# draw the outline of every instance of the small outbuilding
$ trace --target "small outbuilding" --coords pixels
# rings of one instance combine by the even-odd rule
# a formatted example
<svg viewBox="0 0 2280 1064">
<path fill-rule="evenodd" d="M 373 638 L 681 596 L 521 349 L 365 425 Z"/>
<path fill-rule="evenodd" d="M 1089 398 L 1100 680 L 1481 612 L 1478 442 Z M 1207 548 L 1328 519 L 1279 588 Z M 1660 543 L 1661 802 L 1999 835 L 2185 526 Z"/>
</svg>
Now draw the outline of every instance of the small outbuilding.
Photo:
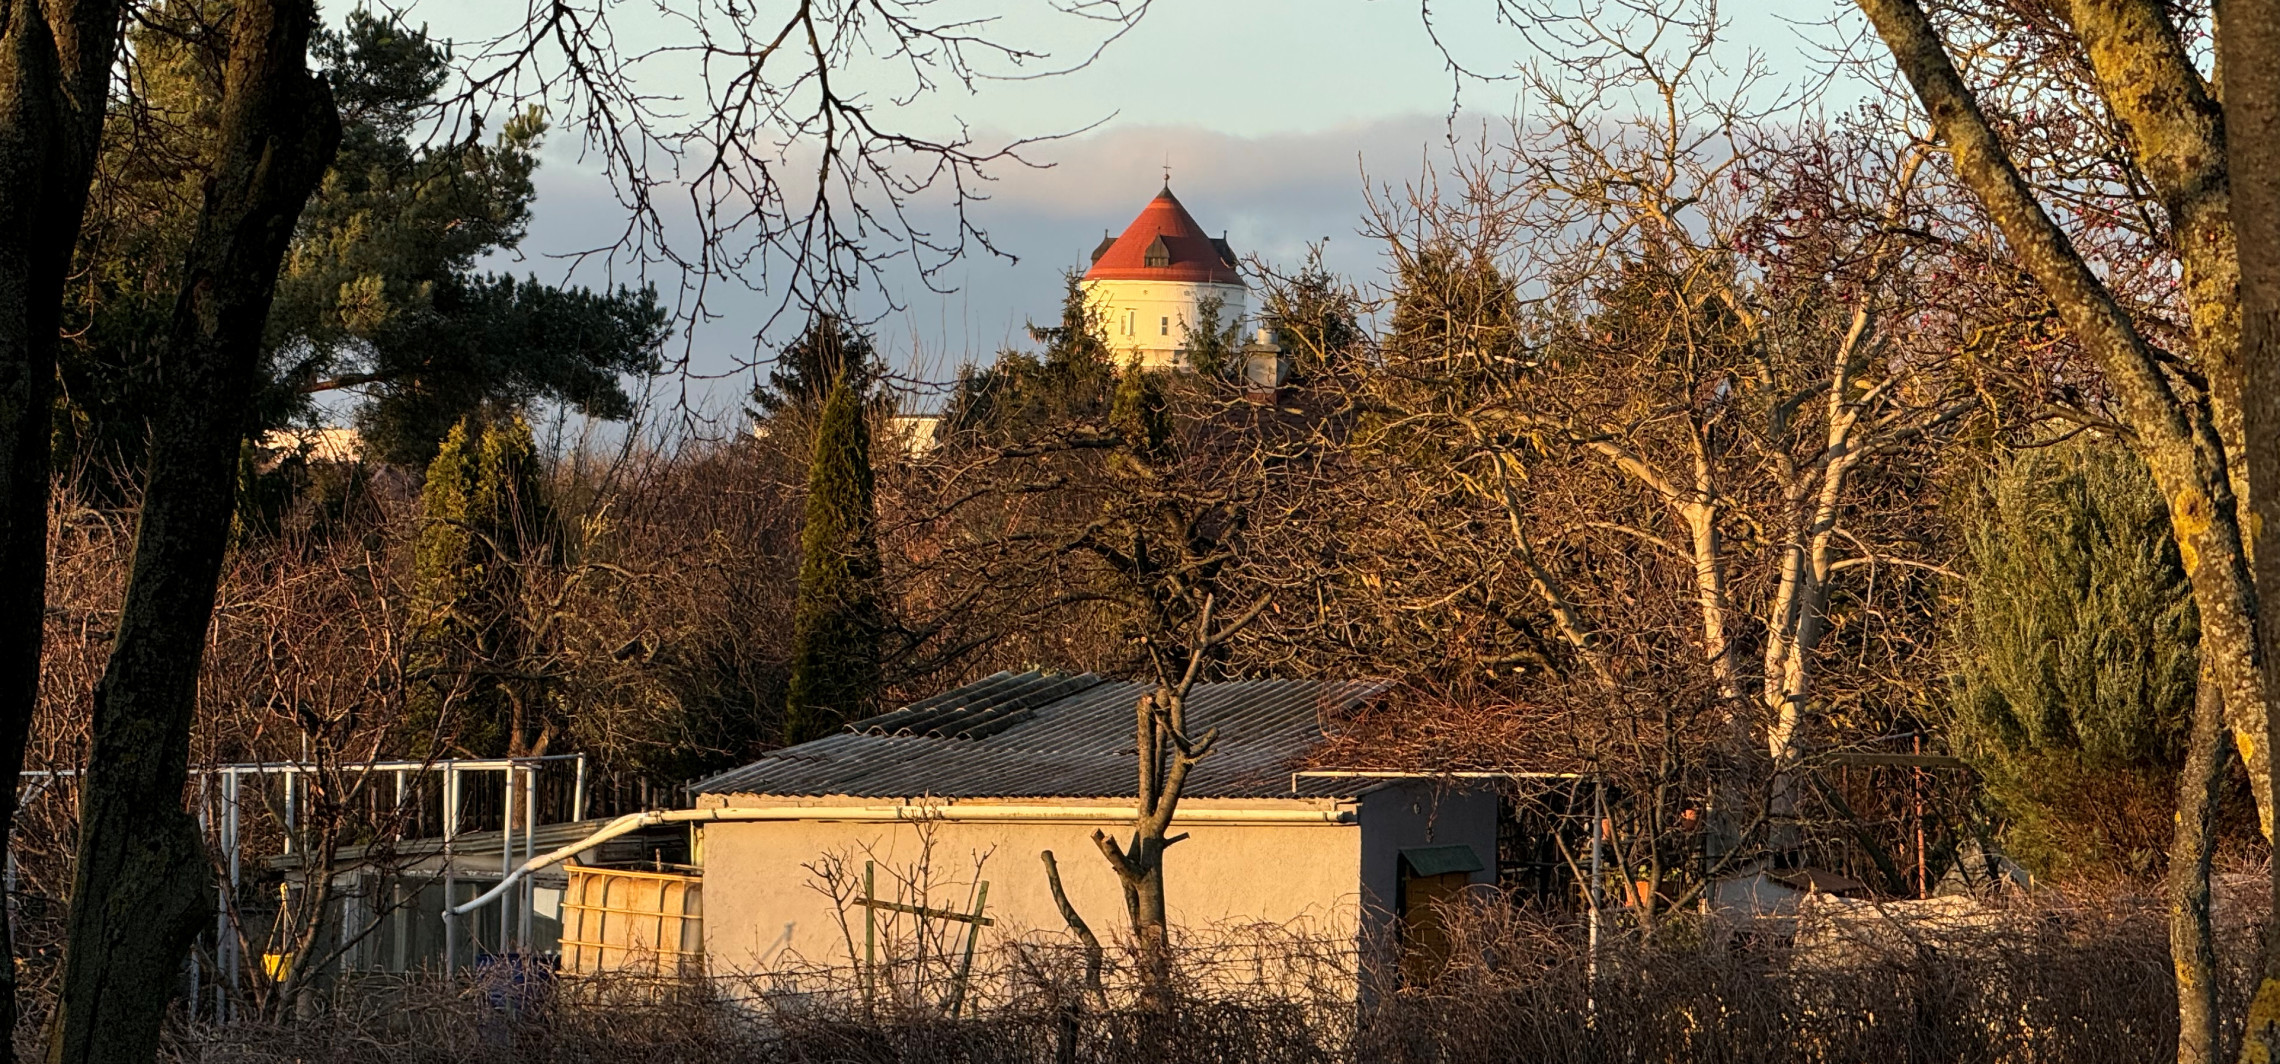
<svg viewBox="0 0 2280 1064">
<path fill-rule="evenodd" d="M 996 675 L 690 785 L 697 807 L 726 815 L 698 823 L 693 847 L 703 880 L 705 967 L 714 977 L 862 963 L 864 950 L 880 950 L 877 915 L 936 920 L 952 946 L 1062 934 L 1065 927 L 1039 854 L 1051 850 L 1073 907 L 1105 938 L 1126 926 L 1122 888 L 1091 836 L 1129 834 L 1136 800 L 1135 706 L 1151 684 L 1033 671 Z M 1177 934 L 1190 940 L 1267 925 L 1320 942 L 1350 947 L 1391 937 L 1429 951 L 1439 945 L 1434 903 L 1496 881 L 1500 795 L 1485 781 L 1306 768 L 1329 726 L 1384 693 L 1384 683 L 1259 680 L 1197 684 L 1187 700 L 1190 733 L 1217 728 L 1219 743 L 1191 774 L 1171 830 L 1187 837 L 1166 852 L 1167 909 Z"/>
</svg>

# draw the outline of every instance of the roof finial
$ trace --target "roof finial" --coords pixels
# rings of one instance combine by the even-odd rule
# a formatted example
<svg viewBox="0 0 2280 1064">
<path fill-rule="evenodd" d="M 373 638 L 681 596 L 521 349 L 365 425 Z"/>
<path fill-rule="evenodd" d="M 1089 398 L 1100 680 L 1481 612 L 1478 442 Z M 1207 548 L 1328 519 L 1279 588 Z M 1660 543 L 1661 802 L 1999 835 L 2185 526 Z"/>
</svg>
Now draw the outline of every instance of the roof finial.
<svg viewBox="0 0 2280 1064">
<path fill-rule="evenodd" d="M 1165 157 L 1163 167 L 1163 179 L 1164 189 L 1168 191 L 1171 169 L 1169 161 L 1169 154 L 1167 150 Z"/>
</svg>

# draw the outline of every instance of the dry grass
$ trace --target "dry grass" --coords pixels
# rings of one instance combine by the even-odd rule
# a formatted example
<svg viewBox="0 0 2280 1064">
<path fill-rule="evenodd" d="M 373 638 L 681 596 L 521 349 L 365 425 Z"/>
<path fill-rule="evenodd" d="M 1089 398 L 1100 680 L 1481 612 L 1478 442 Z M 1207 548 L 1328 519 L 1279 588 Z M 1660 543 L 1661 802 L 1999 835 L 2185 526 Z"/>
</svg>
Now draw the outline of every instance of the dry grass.
<svg viewBox="0 0 2280 1064">
<path fill-rule="evenodd" d="M 1495 906 L 1458 917 L 1451 964 L 1430 986 L 1366 976 L 1360 1005 L 1333 980 L 1268 982 L 1224 978 L 1225 952 L 1197 952 L 1184 958 L 1185 986 L 1160 1009 L 1141 1008 L 1115 982 L 1133 967 L 1112 958 L 1108 1005 L 1095 1005 L 1072 976 L 1073 954 L 1031 946 L 990 957 L 991 970 L 1027 980 L 952 1019 L 927 992 L 865 999 L 851 971 L 822 971 L 696 984 L 617 979 L 565 981 L 517 1013 L 501 1008 L 498 987 L 419 980 L 365 985 L 296 1022 L 177 1025 L 167 1051 L 174 1060 L 236 1064 L 524 1061 L 697 1064 L 755 1061 L 933 1064 L 1226 1061 L 1463 1064 L 1476 1061 L 1851 1064 L 1858 1062 L 2137 1062 L 2169 1059 L 2175 1025 L 2162 916 L 2145 900 L 2120 895 L 2070 903 L 2048 897 L 1986 905 L 1906 905 L 1754 925 L 1672 922 L 1651 943 L 1612 934 L 1593 957 L 1578 922 Z M 1293 967 L 1341 963 L 1312 943 L 1291 943 Z M 2238 926 L 2225 939 L 2242 947 L 2235 976 L 2255 936 Z"/>
</svg>

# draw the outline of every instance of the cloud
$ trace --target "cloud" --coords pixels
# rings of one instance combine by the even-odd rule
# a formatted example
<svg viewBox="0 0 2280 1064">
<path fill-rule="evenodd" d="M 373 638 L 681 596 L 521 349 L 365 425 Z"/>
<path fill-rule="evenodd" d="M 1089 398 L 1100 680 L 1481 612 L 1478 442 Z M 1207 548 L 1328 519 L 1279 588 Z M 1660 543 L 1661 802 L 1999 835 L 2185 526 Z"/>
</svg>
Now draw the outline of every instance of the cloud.
<svg viewBox="0 0 2280 1064">
<path fill-rule="evenodd" d="M 868 293 L 883 349 L 908 371 L 939 380 L 952 376 L 960 363 L 986 361 L 1002 348 L 1025 343 L 1024 324 L 1057 316 L 1061 271 L 1081 267 L 1103 231 L 1119 232 L 1158 189 L 1168 156 L 1174 189 L 1206 230 L 1224 231 L 1239 253 L 1293 264 L 1309 242 L 1327 239 L 1331 268 L 1367 283 L 1381 269 L 1377 249 L 1359 233 L 1366 207 L 1363 181 L 1398 186 L 1450 155 L 1451 126 L 1441 116 L 1420 114 L 1311 131 L 1245 137 L 1193 125 L 1129 125 L 1031 147 L 1027 156 L 1049 167 L 1001 166 L 970 213 L 1014 262 L 979 254 L 945 272 L 937 281 L 957 291 L 935 295 L 911 277 L 893 293 Z M 550 159 L 539 175 L 540 195 L 524 252 L 530 259 L 608 244 L 622 230 L 625 216 L 603 178 L 570 160 Z M 739 290 L 715 301 L 722 318 L 699 324 L 691 340 L 693 372 L 725 378 L 703 386 L 726 396 L 750 386 L 744 372 L 771 347 L 753 337 L 775 305 L 771 296 Z M 494 266 L 558 279 L 564 267 L 541 260 Z M 1479 136 L 1483 119 L 1464 115 L 1455 126 L 1460 143 Z M 589 284 L 602 280 L 601 263 L 588 263 L 575 278 Z M 942 226 L 948 218 L 937 208 L 919 214 L 922 223 Z"/>
</svg>

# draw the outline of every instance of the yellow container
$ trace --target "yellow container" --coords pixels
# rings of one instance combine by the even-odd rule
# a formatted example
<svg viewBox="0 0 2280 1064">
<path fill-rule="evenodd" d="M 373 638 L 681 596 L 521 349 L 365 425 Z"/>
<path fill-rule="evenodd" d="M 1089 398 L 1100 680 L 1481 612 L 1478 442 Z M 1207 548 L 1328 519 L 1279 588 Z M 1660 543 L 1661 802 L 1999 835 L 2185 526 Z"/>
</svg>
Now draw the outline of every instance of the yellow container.
<svg viewBox="0 0 2280 1064">
<path fill-rule="evenodd" d="M 562 909 L 562 970 L 573 975 L 627 970 L 644 974 L 692 977 L 703 973 L 702 924 L 702 880 L 700 875 L 596 868 L 570 864 Z"/>
</svg>

